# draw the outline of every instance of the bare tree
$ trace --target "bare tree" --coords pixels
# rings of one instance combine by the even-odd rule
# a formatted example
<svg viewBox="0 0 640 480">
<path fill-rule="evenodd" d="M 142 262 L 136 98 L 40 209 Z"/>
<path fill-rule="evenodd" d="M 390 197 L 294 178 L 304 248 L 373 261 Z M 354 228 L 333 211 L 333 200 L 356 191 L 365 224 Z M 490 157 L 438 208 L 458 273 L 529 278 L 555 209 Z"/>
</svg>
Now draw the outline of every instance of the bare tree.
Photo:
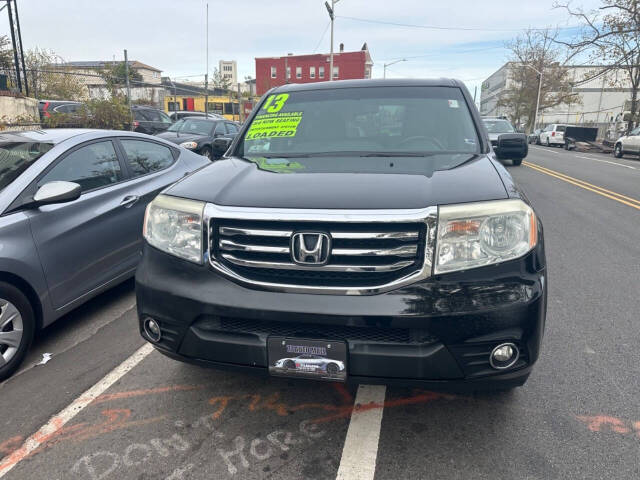
<svg viewBox="0 0 640 480">
<path fill-rule="evenodd" d="M 25 56 L 26 69 L 31 93 L 36 98 L 43 98 L 57 100 L 83 100 L 87 95 L 87 91 L 83 81 L 70 72 L 66 72 L 56 65 L 63 63 L 63 59 L 50 50 L 36 48 L 28 51 Z"/>
<path fill-rule="evenodd" d="M 624 71 L 631 87 L 630 116 L 627 127 L 628 134 L 638 122 L 638 91 L 640 87 L 640 0 L 602 0 L 602 4 L 598 9 L 588 12 L 579 8 L 574 10 L 569 3 L 558 3 L 555 7 L 564 9 L 573 17 L 578 19 L 583 26 L 578 37 L 572 41 L 568 42 L 556 41 L 560 44 L 567 45 L 571 51 L 589 51 L 592 60 L 605 65 L 594 76 L 602 75 L 609 71 L 618 70 Z"/>
<path fill-rule="evenodd" d="M 539 86 L 540 86 L 540 96 L 539 111 L 562 104 L 572 104 L 581 103 L 578 95 L 572 92 L 572 85 L 566 65 L 570 58 L 555 42 L 556 32 L 549 30 L 527 30 L 522 34 L 506 45 L 511 52 L 508 85 L 501 97 L 497 105 L 507 107 L 511 113 L 511 122 L 517 125 L 525 121 L 528 130 L 535 128 L 534 122 Z M 539 72 L 542 72 L 542 85 L 540 85 L 540 77 Z"/>
<path fill-rule="evenodd" d="M 0 71 L 7 72 L 12 68 L 13 64 L 13 52 L 11 48 L 9 38 L 5 35 L 0 35 Z"/>
</svg>

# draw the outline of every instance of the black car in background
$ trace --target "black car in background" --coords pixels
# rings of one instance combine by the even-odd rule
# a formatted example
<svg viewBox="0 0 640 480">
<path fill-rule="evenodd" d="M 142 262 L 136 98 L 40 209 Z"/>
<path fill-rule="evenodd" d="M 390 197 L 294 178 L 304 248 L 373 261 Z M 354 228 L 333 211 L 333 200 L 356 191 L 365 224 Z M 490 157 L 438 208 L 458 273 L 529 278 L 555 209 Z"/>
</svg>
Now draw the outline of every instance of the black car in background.
<svg viewBox="0 0 640 480">
<path fill-rule="evenodd" d="M 507 119 L 500 117 L 483 117 L 482 120 L 488 134 L 488 137 L 497 158 L 501 160 L 511 159 L 514 166 L 519 166 L 528 153 L 528 139 L 526 134 L 518 132 Z"/>
<path fill-rule="evenodd" d="M 80 102 L 74 101 L 48 100 L 40 100 L 38 104 L 38 108 L 41 122 L 55 114 L 72 114 L 78 111 L 84 105 Z"/>
<path fill-rule="evenodd" d="M 180 145 L 188 149 L 211 159 L 220 158 L 224 153 L 233 139 L 239 131 L 239 127 L 236 123 L 223 119 L 216 119 L 201 117 L 187 117 L 176 122 L 165 131 L 157 135 L 161 138 Z"/>
<path fill-rule="evenodd" d="M 169 118 L 174 122 L 187 117 L 206 117 L 214 119 L 219 119 L 223 120 L 226 118 L 221 115 L 214 113 L 207 113 L 194 111 L 190 111 L 173 111 L 168 114 Z"/>
<path fill-rule="evenodd" d="M 133 105 L 131 108 L 133 117 L 133 130 L 140 133 L 144 133 L 152 135 L 167 130 L 172 125 L 172 121 L 166 113 L 153 107 Z"/>
</svg>

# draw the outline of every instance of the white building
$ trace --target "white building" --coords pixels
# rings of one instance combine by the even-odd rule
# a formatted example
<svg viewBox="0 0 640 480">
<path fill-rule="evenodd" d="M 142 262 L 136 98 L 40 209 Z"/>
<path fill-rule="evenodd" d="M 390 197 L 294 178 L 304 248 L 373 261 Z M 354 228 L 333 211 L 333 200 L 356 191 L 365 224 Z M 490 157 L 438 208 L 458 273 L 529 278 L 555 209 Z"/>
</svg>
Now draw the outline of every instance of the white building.
<svg viewBox="0 0 640 480">
<path fill-rule="evenodd" d="M 219 60 L 219 71 L 222 78 L 229 81 L 231 88 L 235 90 L 237 89 L 237 62 L 234 60 L 229 61 L 223 60 Z"/>
<path fill-rule="evenodd" d="M 577 65 L 567 67 L 567 75 L 574 86 L 572 91 L 579 95 L 581 103 L 571 104 L 563 104 L 539 112 L 538 124 L 560 123 L 583 124 L 583 123 L 600 124 L 616 121 L 621 119 L 625 106 L 631 98 L 630 82 L 625 71 L 618 69 L 597 75 L 603 70 L 602 66 Z M 509 107 L 497 106 L 498 101 L 505 90 L 512 86 L 512 80 L 509 71 L 519 65 L 515 63 L 507 63 L 488 78 L 482 83 L 480 110 L 482 115 L 491 116 L 509 115 L 510 111 Z"/>
</svg>

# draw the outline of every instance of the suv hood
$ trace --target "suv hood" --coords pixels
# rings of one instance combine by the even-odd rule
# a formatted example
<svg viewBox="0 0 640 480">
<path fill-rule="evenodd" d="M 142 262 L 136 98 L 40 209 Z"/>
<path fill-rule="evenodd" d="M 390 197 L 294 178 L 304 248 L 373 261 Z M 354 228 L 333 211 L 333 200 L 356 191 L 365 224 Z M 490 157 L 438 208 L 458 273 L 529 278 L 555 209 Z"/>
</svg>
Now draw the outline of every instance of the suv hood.
<svg viewBox="0 0 640 480">
<path fill-rule="evenodd" d="M 491 160 L 485 155 L 470 155 L 468 161 L 448 170 L 427 171 L 424 167 L 429 158 L 410 158 L 411 165 L 422 165 L 421 171 L 403 166 L 400 158 L 366 158 L 366 167 L 356 172 L 342 171 L 338 168 L 313 171 L 305 165 L 309 159 L 287 159 L 284 167 L 276 169 L 274 164 L 270 170 L 253 162 L 232 158 L 217 161 L 180 181 L 167 189 L 165 194 L 227 206 L 273 208 L 328 209 L 412 209 L 444 204 L 460 203 L 508 198 L 507 191 Z"/>
</svg>

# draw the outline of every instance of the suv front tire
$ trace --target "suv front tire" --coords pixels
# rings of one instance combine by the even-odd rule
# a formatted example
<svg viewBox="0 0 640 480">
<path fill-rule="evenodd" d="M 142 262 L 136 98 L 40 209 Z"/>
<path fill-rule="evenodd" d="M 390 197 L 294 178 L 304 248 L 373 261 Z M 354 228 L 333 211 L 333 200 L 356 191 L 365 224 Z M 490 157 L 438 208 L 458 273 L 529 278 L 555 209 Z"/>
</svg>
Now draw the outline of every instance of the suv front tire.
<svg viewBox="0 0 640 480">
<path fill-rule="evenodd" d="M 624 154 L 621 143 L 617 143 L 614 148 L 614 156 L 617 158 L 622 158 Z"/>
</svg>

